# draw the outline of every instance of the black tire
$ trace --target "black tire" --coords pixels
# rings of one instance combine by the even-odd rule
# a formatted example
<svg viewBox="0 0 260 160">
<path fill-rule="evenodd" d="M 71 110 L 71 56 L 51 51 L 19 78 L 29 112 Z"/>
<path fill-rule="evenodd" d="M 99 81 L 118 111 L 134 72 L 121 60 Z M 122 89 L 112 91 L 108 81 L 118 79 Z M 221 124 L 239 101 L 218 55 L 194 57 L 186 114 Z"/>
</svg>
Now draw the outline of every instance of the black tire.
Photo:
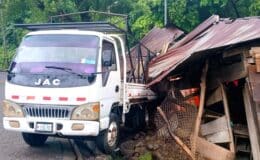
<svg viewBox="0 0 260 160">
<path fill-rule="evenodd" d="M 139 131 L 145 128 L 146 126 L 145 114 L 145 110 L 143 107 L 142 109 L 137 106 L 133 107 L 132 107 L 129 113 L 126 115 L 126 119 L 125 126 L 130 128 L 134 130 L 132 131 Z"/>
<path fill-rule="evenodd" d="M 146 112 L 145 108 L 138 108 L 138 110 L 136 114 L 136 118 L 137 120 L 134 128 L 138 131 L 139 130 L 144 130 L 146 127 L 146 118 L 145 120 L 146 116 Z"/>
<path fill-rule="evenodd" d="M 48 137 L 47 135 L 36 134 L 28 133 L 22 133 L 23 138 L 25 142 L 29 145 L 33 147 L 39 147 L 44 145 Z"/>
<path fill-rule="evenodd" d="M 103 152 L 107 154 L 109 154 L 113 152 L 117 147 L 119 142 L 119 131 L 120 127 L 119 123 L 119 119 L 117 115 L 113 113 L 111 113 L 109 125 L 108 129 L 107 129 L 103 131 L 97 136 L 96 141 L 98 148 Z M 113 140 L 109 142 L 108 137 L 109 135 L 113 134 L 111 130 L 111 127 L 116 127 L 116 134 Z M 114 142 L 112 144 L 112 141 Z M 113 130 L 115 131 L 114 128 Z"/>
</svg>

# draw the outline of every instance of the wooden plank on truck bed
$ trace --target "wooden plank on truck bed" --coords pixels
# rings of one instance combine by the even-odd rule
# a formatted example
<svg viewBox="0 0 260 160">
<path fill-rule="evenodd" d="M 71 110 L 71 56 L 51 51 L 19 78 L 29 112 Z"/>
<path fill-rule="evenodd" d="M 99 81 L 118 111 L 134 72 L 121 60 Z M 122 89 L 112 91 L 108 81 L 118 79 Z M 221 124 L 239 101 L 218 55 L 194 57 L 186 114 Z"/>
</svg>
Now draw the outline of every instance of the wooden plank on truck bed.
<svg viewBox="0 0 260 160">
<path fill-rule="evenodd" d="M 197 150 L 199 154 L 205 158 L 209 159 L 210 160 L 234 160 L 235 158 L 235 154 L 226 149 L 212 143 L 211 143 L 204 139 L 199 137 L 197 137 Z"/>
<path fill-rule="evenodd" d="M 128 93 L 126 93 L 128 101 L 128 102 L 132 102 L 130 101 L 133 100 L 136 102 L 135 100 L 140 100 L 144 101 L 145 100 L 147 101 L 156 99 L 156 94 L 144 84 L 131 83 L 127 83 L 126 86 L 127 87 L 126 92 Z"/>
</svg>

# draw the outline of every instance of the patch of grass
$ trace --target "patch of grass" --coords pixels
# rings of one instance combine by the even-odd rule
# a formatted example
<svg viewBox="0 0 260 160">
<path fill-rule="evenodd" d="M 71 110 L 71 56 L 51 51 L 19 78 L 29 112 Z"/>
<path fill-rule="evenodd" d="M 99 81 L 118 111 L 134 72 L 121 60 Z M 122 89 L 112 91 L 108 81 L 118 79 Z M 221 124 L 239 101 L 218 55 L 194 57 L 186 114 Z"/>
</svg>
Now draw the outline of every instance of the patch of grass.
<svg viewBox="0 0 260 160">
<path fill-rule="evenodd" d="M 142 155 L 137 159 L 140 160 L 152 160 L 152 154 L 149 152 L 148 152 L 143 155 Z"/>
</svg>

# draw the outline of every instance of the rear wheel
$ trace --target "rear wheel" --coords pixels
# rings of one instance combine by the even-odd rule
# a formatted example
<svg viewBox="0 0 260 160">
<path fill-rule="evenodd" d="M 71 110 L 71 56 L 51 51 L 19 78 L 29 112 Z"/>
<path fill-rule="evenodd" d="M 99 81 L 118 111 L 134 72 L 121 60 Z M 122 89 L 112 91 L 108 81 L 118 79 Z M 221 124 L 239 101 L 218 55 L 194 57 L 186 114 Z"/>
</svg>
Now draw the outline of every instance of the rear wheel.
<svg viewBox="0 0 260 160">
<path fill-rule="evenodd" d="M 25 142 L 29 145 L 33 147 L 37 147 L 42 146 L 44 145 L 48 137 L 47 135 L 36 134 L 28 133 L 22 133 L 23 138 Z"/>
<path fill-rule="evenodd" d="M 146 116 L 145 107 L 141 108 L 138 106 L 133 106 L 129 112 L 129 113 L 126 114 L 126 117 L 125 126 L 133 129 L 133 131 L 139 131 L 145 128 L 146 126 L 146 122 L 145 118 Z"/>
<path fill-rule="evenodd" d="M 100 133 L 96 140 L 97 141 L 97 145 L 101 151 L 108 154 L 114 151 L 118 145 L 119 139 L 119 119 L 117 115 L 112 113 L 110 117 L 110 122 L 108 127 L 109 128 L 104 131 Z"/>
</svg>

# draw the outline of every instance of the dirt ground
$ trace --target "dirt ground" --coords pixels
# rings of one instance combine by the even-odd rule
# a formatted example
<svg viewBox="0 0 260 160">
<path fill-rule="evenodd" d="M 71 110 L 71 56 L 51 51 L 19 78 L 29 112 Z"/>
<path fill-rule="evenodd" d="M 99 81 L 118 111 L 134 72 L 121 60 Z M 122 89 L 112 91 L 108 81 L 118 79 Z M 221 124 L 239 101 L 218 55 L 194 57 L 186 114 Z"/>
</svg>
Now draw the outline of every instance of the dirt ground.
<svg viewBox="0 0 260 160">
<path fill-rule="evenodd" d="M 139 159 L 148 153 L 150 153 L 152 157 L 152 159 L 165 160 L 188 160 L 189 158 L 185 152 L 181 149 L 171 137 L 167 138 L 163 138 L 159 136 L 156 132 L 152 131 L 147 131 L 149 132 L 142 132 L 138 133 L 130 139 L 124 142 L 120 145 L 120 149 L 124 159 L 136 160 Z"/>
</svg>

